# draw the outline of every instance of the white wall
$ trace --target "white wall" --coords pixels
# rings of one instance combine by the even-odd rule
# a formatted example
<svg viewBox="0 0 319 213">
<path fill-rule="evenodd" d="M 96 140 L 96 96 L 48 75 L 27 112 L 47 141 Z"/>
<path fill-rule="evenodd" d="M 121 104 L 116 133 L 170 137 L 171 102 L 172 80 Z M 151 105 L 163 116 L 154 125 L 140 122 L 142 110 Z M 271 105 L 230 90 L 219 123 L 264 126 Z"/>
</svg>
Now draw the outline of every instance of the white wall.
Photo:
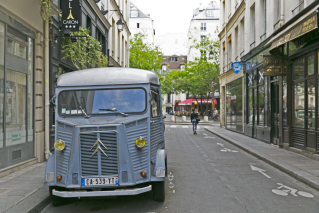
<svg viewBox="0 0 319 213">
<path fill-rule="evenodd" d="M 131 32 L 131 37 L 136 34 L 139 33 L 146 35 L 144 41 L 149 44 L 154 43 L 154 33 L 153 20 L 150 18 L 131 18 L 129 28 Z M 139 28 L 137 28 L 137 23 L 139 23 Z"/>
</svg>

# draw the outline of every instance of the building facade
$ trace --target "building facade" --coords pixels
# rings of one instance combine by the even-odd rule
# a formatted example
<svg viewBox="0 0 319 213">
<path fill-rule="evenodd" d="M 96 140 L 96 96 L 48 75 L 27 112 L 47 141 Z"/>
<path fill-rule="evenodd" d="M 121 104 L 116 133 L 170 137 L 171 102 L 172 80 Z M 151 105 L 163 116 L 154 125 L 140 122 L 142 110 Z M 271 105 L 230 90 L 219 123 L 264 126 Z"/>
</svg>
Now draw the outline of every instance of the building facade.
<svg viewBox="0 0 319 213">
<path fill-rule="evenodd" d="M 1 2 L 0 9 L 0 114 L 0 177 L 2 177 L 27 166 L 44 160 L 44 132 L 45 128 L 44 123 L 44 79 L 47 65 L 49 61 L 46 53 L 49 51 L 49 26 L 48 22 L 44 22 L 40 14 L 40 3 L 36 0 L 28 0 L 22 1 L 14 0 Z M 61 12 L 54 4 L 51 8 L 51 16 Z M 30 13 L 31 10 L 36 12 Z"/>
<path fill-rule="evenodd" d="M 135 5 L 131 1 L 130 6 L 130 20 L 129 27 L 132 36 L 139 33 L 145 35 L 144 40 L 145 43 L 151 44 L 155 42 L 154 37 L 155 35 L 154 22 L 150 16 L 150 14 L 147 14 L 143 12 Z"/>
<path fill-rule="evenodd" d="M 238 3 L 231 1 L 231 7 L 222 1 L 224 14 L 225 25 L 224 34 L 221 38 L 221 43 L 225 42 L 225 46 L 221 46 L 222 58 L 220 63 L 226 66 L 238 57 L 244 66 L 242 84 L 244 109 L 244 134 L 257 139 L 283 147 L 294 147 L 305 151 L 310 155 L 318 152 L 319 137 L 318 132 L 318 106 L 319 102 L 318 97 L 319 86 L 318 73 L 319 48 L 318 13 L 319 1 L 309 0 L 301 1 L 297 0 L 293 1 L 281 0 L 269 1 L 265 0 L 261 1 L 246 0 Z M 234 88 L 237 84 L 233 81 L 225 85 L 224 91 L 223 104 L 225 111 L 223 120 L 226 128 L 233 130 L 227 122 L 228 92 L 227 88 Z M 243 17 L 237 21 L 238 33 L 227 29 L 227 25 L 233 18 L 239 16 L 238 11 L 244 7 Z M 234 49 L 230 42 L 238 36 L 244 48 L 240 50 L 240 45 Z M 244 25 L 242 34 L 240 32 L 240 23 Z M 240 34 L 244 37 L 241 41 Z M 233 52 L 237 53 L 234 58 Z M 219 79 L 223 80 L 222 74 Z M 229 46 L 232 46 L 231 52 Z"/>
</svg>

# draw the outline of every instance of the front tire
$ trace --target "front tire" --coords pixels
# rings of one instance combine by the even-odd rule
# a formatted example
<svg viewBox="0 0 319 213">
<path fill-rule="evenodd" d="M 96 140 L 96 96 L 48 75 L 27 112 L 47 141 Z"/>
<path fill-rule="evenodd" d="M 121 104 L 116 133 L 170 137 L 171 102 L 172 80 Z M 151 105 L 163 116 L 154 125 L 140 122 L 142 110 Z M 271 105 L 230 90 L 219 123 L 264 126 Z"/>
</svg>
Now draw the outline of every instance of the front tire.
<svg viewBox="0 0 319 213">
<path fill-rule="evenodd" d="M 53 195 L 52 192 L 53 189 L 60 191 L 64 190 L 62 189 L 64 188 L 54 186 L 50 186 L 49 188 L 50 194 L 50 198 L 53 206 L 60 206 L 66 203 L 66 199 L 58 196 Z"/>
<path fill-rule="evenodd" d="M 165 201 L 165 181 L 161 181 L 159 182 L 154 182 L 152 187 L 153 193 L 153 197 L 154 201 L 163 202 Z"/>
</svg>

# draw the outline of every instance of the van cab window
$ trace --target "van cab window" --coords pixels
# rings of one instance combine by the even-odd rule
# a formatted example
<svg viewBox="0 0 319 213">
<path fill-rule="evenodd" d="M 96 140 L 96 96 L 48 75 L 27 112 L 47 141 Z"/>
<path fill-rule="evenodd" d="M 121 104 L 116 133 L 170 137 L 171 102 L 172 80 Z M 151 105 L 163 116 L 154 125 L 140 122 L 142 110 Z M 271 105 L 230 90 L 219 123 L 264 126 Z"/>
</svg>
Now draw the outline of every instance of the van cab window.
<svg viewBox="0 0 319 213">
<path fill-rule="evenodd" d="M 156 89 L 152 88 L 151 93 L 152 93 L 151 104 L 151 109 L 152 117 L 159 117 L 160 115 L 160 98 L 158 89 Z"/>
<path fill-rule="evenodd" d="M 117 89 L 95 90 L 71 90 L 63 91 L 59 94 L 58 99 L 58 110 L 59 114 L 64 115 L 84 115 L 85 113 L 89 115 L 92 114 L 113 114 L 117 112 L 128 113 L 134 113 L 141 112 L 145 111 L 146 107 L 146 93 L 144 89 L 140 88 L 136 88 L 132 89 Z"/>
</svg>

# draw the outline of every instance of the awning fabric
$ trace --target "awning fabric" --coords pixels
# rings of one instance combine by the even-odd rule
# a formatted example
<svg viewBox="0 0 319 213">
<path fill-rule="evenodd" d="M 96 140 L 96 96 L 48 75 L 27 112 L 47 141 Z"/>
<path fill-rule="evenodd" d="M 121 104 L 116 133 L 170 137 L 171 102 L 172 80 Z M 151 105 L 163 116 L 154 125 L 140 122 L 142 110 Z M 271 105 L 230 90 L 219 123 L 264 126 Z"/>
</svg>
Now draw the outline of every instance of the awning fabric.
<svg viewBox="0 0 319 213">
<path fill-rule="evenodd" d="M 198 102 L 199 105 L 201 101 L 201 99 L 188 99 L 182 102 L 179 102 L 178 105 L 180 106 L 191 105 L 196 102 Z M 212 103 L 212 99 L 202 99 L 202 104 L 211 103 Z M 217 104 L 217 100 L 215 99 L 214 98 L 214 103 Z"/>
<path fill-rule="evenodd" d="M 282 44 L 286 43 L 303 35 L 313 30 L 318 28 L 317 23 L 317 13 L 315 12 L 319 5 L 318 5 L 311 10 L 307 13 L 302 16 L 292 24 L 272 38 L 265 46 L 268 46 L 271 42 L 272 44 L 270 50 L 282 45 Z"/>
</svg>

